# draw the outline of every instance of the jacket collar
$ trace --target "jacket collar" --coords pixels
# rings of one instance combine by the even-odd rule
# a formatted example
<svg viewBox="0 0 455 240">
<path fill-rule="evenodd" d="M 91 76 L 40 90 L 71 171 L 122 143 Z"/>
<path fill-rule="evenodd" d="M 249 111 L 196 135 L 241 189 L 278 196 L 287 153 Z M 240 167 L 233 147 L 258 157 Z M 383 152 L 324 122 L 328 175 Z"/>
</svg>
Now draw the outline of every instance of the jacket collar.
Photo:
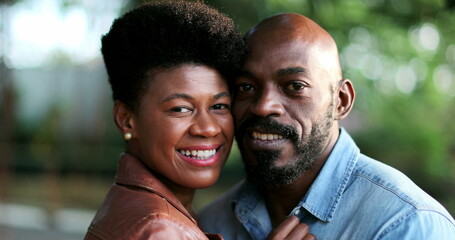
<svg viewBox="0 0 455 240">
<path fill-rule="evenodd" d="M 195 220 L 181 203 L 172 191 L 171 191 L 156 177 L 153 174 L 142 161 L 130 154 L 126 153 L 122 153 L 118 165 L 117 172 L 115 177 L 115 181 L 117 184 L 130 186 L 142 189 L 151 192 L 160 196 L 164 198 L 172 205 L 193 222 L 197 224 Z"/>
</svg>

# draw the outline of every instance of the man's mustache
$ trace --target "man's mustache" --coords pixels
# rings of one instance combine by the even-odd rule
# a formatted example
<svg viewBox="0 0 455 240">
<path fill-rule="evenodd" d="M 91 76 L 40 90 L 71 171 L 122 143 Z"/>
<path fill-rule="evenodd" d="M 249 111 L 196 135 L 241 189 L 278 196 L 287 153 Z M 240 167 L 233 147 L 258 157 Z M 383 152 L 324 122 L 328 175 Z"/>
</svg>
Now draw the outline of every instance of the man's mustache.
<svg viewBox="0 0 455 240">
<path fill-rule="evenodd" d="M 237 128 L 236 132 L 236 136 L 239 140 L 244 137 L 244 135 L 248 133 L 247 130 L 251 128 L 256 129 L 265 130 L 269 130 L 275 134 L 282 135 L 284 138 L 292 140 L 293 142 L 297 142 L 299 138 L 298 132 L 296 130 L 293 126 L 280 123 L 276 121 L 269 117 L 264 118 L 255 116 L 248 119 L 240 124 Z"/>
</svg>

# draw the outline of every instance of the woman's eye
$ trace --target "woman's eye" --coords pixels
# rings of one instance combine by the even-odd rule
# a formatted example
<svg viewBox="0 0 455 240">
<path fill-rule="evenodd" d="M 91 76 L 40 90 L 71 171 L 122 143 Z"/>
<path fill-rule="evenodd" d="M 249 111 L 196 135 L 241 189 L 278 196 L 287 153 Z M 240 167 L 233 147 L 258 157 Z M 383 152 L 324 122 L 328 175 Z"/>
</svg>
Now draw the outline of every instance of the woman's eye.
<svg viewBox="0 0 455 240">
<path fill-rule="evenodd" d="M 230 105 L 226 104 L 215 104 L 212 108 L 216 110 L 230 109 Z"/>
<path fill-rule="evenodd" d="M 170 110 L 173 112 L 184 113 L 192 111 L 188 108 L 186 107 L 175 107 Z"/>
<path fill-rule="evenodd" d="M 301 90 L 306 87 L 305 86 L 303 83 L 299 82 L 292 82 L 290 83 L 285 87 L 289 90 L 293 91 L 297 91 Z"/>
</svg>

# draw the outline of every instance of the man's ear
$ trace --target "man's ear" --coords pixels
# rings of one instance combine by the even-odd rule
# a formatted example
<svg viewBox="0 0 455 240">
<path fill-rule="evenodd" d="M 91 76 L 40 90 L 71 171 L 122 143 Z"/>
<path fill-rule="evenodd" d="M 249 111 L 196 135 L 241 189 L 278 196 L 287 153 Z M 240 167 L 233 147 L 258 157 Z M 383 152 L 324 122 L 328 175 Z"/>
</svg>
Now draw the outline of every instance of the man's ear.
<svg viewBox="0 0 455 240">
<path fill-rule="evenodd" d="M 348 79 L 342 79 L 339 84 L 338 92 L 336 92 L 337 96 L 336 95 L 337 99 L 336 103 L 337 103 L 335 111 L 335 119 L 338 120 L 342 120 L 348 115 L 352 108 L 354 103 L 355 97 L 355 91 L 352 82 Z"/>
<path fill-rule="evenodd" d="M 124 135 L 128 133 L 131 134 L 131 138 L 135 136 L 135 123 L 133 117 L 133 111 L 127 105 L 122 102 L 117 100 L 114 105 L 113 112 L 114 121 L 119 130 L 124 134 Z"/>
</svg>

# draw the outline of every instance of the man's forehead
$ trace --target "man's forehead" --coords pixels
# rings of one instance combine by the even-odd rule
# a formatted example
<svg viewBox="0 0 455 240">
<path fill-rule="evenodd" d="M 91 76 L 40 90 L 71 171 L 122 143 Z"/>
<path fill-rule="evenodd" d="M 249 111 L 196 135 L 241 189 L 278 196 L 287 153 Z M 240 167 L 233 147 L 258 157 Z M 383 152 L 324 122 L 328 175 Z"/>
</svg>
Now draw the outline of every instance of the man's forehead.
<svg viewBox="0 0 455 240">
<path fill-rule="evenodd" d="M 291 41 L 273 41 L 273 39 L 269 39 L 262 41 L 256 41 L 252 43 L 251 47 L 246 59 L 244 67 L 254 68 L 263 66 L 271 70 L 275 70 L 293 68 L 299 67 L 301 69 L 308 69 L 308 61 L 317 61 L 317 59 L 310 60 L 316 58 L 318 54 L 323 54 L 315 48 L 315 45 L 308 44 L 298 41 L 295 39 L 287 39 Z"/>
<path fill-rule="evenodd" d="M 331 36 L 323 29 L 313 21 L 303 16 L 296 14 L 283 14 L 271 17 L 261 22 L 250 31 L 247 36 L 249 51 L 245 64 L 249 68 L 255 68 L 255 66 L 248 66 L 249 64 L 264 64 L 263 68 L 269 68 L 275 71 L 292 67 L 300 67 L 313 72 L 315 67 L 319 69 L 333 73 L 335 78 L 341 78 L 341 72 L 336 44 Z"/>
<path fill-rule="evenodd" d="M 307 38 L 308 40 L 320 38 L 331 38 L 330 34 L 321 27 L 316 23 L 310 19 L 304 16 L 297 14 L 287 13 L 273 16 L 263 20 L 255 26 L 247 33 L 247 37 L 257 34 L 277 33 L 278 35 L 285 34 L 293 34 L 301 36 Z"/>
<path fill-rule="evenodd" d="M 262 21 L 251 29 L 246 36 L 250 50 L 261 46 L 269 48 L 270 46 L 277 45 L 284 45 L 297 42 L 305 43 L 304 47 L 313 47 L 323 49 L 328 49 L 331 51 L 336 50 L 336 44 L 330 34 L 316 23 L 307 17 L 297 14 L 286 14 L 282 14 L 273 16 Z"/>
</svg>

